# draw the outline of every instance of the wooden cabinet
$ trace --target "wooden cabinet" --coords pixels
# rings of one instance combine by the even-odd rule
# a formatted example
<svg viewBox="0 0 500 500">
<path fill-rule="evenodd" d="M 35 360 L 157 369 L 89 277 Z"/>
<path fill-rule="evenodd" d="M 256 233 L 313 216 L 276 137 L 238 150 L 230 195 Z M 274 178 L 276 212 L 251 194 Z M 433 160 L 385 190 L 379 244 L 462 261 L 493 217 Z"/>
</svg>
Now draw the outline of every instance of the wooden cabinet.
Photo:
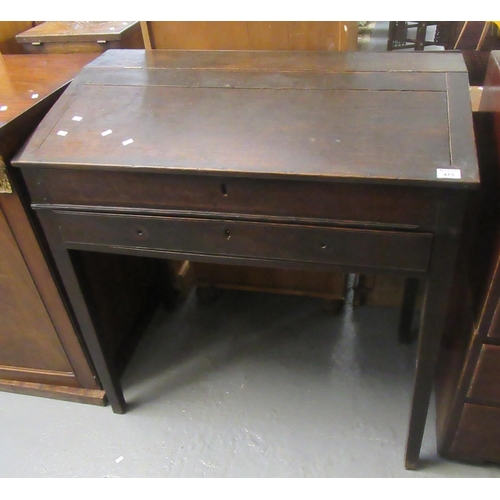
<svg viewBox="0 0 500 500">
<path fill-rule="evenodd" d="M 500 242 L 500 91 L 500 50 L 491 53 L 479 112 L 475 114 L 476 139 L 482 182 L 481 189 L 471 206 L 466 225 L 469 236 L 463 244 L 460 265 L 455 276 L 454 295 L 449 312 L 446 332 L 440 354 L 436 381 L 437 425 L 438 445 L 440 454 L 445 457 L 475 462 L 500 462 Z"/>
<path fill-rule="evenodd" d="M 23 47 L 16 40 L 16 35 L 29 29 L 34 26 L 34 22 L 30 21 L 0 21 L 0 54 L 18 54 L 23 53 Z"/>
<path fill-rule="evenodd" d="M 355 51 L 357 47 L 357 41 L 358 29 L 356 21 L 293 21 L 289 22 L 281 21 L 187 21 L 148 21 L 142 22 L 146 48 L 161 49 L 205 50 L 271 50 L 316 51 Z"/>
<path fill-rule="evenodd" d="M 84 65 L 94 59 L 88 55 L 56 56 L 5 55 L 1 57 L 0 72 L 0 254 L 0 390 L 71 400 L 103 405 L 105 397 L 86 354 L 79 340 L 69 313 L 52 272 L 31 217 L 22 182 L 16 171 L 10 167 L 9 161 L 36 126 L 70 81 Z"/>
</svg>

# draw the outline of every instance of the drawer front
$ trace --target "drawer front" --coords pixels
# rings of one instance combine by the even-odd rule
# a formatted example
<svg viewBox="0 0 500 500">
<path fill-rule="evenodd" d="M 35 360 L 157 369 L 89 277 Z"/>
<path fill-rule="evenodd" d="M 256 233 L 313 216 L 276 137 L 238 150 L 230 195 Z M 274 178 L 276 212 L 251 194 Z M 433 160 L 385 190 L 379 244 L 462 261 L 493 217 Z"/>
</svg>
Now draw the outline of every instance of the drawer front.
<svg viewBox="0 0 500 500">
<path fill-rule="evenodd" d="M 488 330 L 487 337 L 494 340 L 500 340 L 500 302 L 497 302 L 496 305 L 495 310 L 491 324 Z M 499 278 L 494 278 L 495 281 Z"/>
<path fill-rule="evenodd" d="M 469 404 L 465 404 L 460 419 L 458 427 L 449 451 L 445 454 L 454 458 L 476 461 L 485 461 L 500 462 L 500 424 L 500 408 Z"/>
<path fill-rule="evenodd" d="M 94 214 L 57 211 L 58 222 L 64 240 L 69 247 L 76 245 L 98 245 L 102 248 L 115 246 L 140 249 L 157 250 L 190 255 L 197 254 L 277 261 L 291 261 L 382 269 L 391 269 L 426 272 L 432 239 L 430 234 L 386 231 L 361 230 L 282 224 L 181 218 Z"/>
<path fill-rule="evenodd" d="M 481 349 L 467 397 L 487 401 L 493 403 L 500 404 L 500 346 L 484 344 Z"/>
<path fill-rule="evenodd" d="M 322 219 L 358 223 L 398 225 L 430 229 L 434 227 L 440 197 L 439 190 L 406 186 L 372 185 L 272 179 L 249 179 L 230 177 L 129 172 L 58 169 L 25 169 L 23 172 L 34 203 L 41 204 L 135 208 L 193 213 L 244 214 L 260 217 L 271 217 L 299 219 Z"/>
</svg>

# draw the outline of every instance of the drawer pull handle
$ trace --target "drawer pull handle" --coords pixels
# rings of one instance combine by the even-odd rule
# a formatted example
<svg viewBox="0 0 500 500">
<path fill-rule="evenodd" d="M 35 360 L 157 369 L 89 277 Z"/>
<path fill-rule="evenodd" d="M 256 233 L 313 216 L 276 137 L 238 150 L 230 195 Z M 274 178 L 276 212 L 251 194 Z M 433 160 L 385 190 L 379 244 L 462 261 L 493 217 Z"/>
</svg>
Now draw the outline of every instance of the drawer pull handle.
<svg viewBox="0 0 500 500">
<path fill-rule="evenodd" d="M 140 229 L 139 228 L 136 232 L 138 236 L 142 236 L 143 235 L 143 231 Z"/>
<path fill-rule="evenodd" d="M 225 184 L 221 184 L 221 191 L 223 196 L 227 196 L 228 195 L 227 188 Z"/>
<path fill-rule="evenodd" d="M 321 247 L 322 249 L 326 249 L 327 247 L 328 246 L 324 243 L 321 243 Z"/>
<path fill-rule="evenodd" d="M 225 230 L 225 233 L 224 231 L 227 240 L 229 240 L 231 236 L 231 234 L 229 230 Z"/>
</svg>

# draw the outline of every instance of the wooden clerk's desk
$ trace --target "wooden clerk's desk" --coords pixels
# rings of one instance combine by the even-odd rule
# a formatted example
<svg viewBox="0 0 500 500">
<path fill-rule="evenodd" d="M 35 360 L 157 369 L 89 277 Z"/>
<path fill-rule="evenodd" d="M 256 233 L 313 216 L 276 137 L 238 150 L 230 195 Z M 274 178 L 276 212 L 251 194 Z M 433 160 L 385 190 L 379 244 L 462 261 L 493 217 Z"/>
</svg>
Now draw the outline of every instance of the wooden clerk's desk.
<svg viewBox="0 0 500 500">
<path fill-rule="evenodd" d="M 417 467 L 456 254 L 466 194 L 479 183 L 474 143 L 467 72 L 460 54 L 144 51 L 108 51 L 84 69 L 46 117 L 14 164 L 20 167 L 87 344 L 114 412 L 124 413 L 126 405 L 119 379 L 111 372 L 68 252 L 73 249 L 200 261 L 307 269 L 399 274 L 426 281 L 426 298 L 421 319 L 415 385 L 407 444 L 406 468 Z"/>
</svg>

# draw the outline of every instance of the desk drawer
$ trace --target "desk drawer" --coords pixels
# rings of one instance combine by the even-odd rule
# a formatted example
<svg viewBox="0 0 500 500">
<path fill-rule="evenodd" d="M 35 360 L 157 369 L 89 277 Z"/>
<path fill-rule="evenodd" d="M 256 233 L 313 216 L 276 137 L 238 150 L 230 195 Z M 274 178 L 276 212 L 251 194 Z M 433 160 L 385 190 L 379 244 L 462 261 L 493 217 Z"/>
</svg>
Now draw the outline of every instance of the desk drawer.
<svg viewBox="0 0 500 500">
<path fill-rule="evenodd" d="M 484 344 L 482 347 L 477 364 L 475 368 L 474 375 L 468 392 L 467 397 L 490 402 L 494 404 L 500 404 L 500 346 Z"/>
<path fill-rule="evenodd" d="M 427 270 L 432 238 L 430 234 L 420 233 L 364 230 L 284 224 L 163 217 L 154 217 L 96 214 L 57 211 L 58 222 L 64 240 L 69 247 L 117 247 L 165 251 L 178 254 L 215 256 L 280 261 L 294 261 L 345 266 L 406 270 L 419 272 Z"/>
<path fill-rule="evenodd" d="M 282 179 L 248 179 L 233 177 L 169 174 L 164 173 L 103 171 L 60 169 L 25 169 L 23 173 L 28 184 L 33 203 L 40 204 L 149 209 L 153 211 L 169 211 L 181 214 L 243 214 L 261 218 L 269 217 L 298 220 L 307 223 L 312 219 L 320 219 L 360 223 L 418 227 L 426 230 L 434 227 L 439 204 L 440 190 L 411 186 L 370 185 Z"/>
<path fill-rule="evenodd" d="M 464 460 L 483 461 L 489 461 L 500 463 L 500 427 L 498 423 L 500 420 L 500 408 L 494 407 L 471 404 L 465 404 L 460 419 L 458 427 L 451 446 L 447 456 Z"/>
</svg>

